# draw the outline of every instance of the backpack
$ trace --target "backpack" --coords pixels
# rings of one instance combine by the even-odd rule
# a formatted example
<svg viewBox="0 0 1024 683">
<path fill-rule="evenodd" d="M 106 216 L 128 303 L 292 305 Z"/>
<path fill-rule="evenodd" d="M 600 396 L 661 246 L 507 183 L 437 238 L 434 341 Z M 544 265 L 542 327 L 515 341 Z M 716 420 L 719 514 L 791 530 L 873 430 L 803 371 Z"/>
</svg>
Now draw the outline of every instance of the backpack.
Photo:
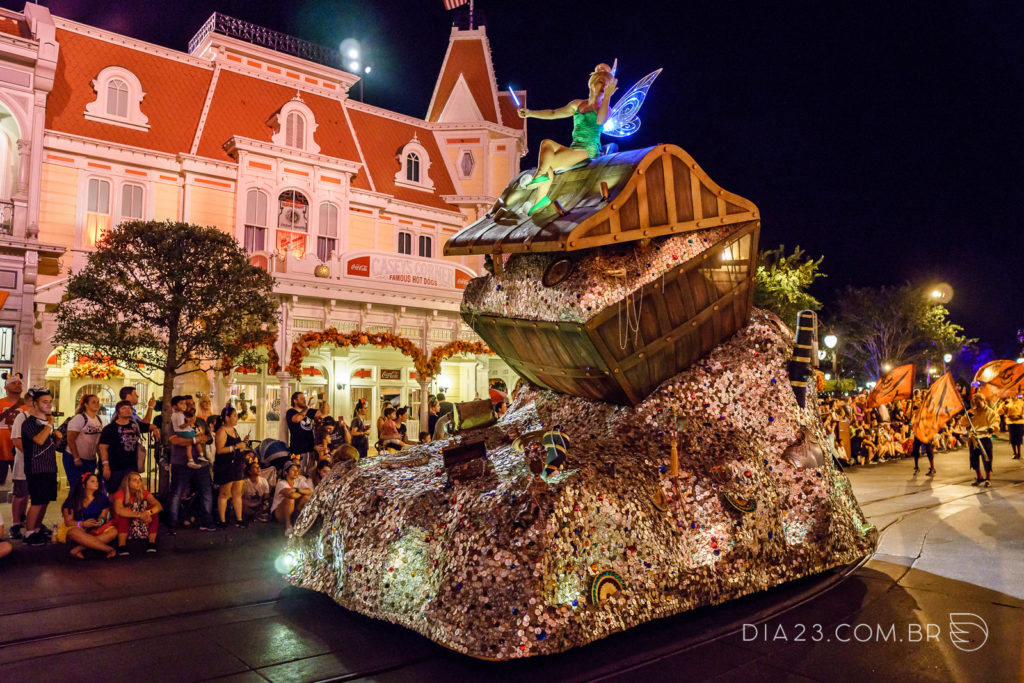
<svg viewBox="0 0 1024 683">
<path fill-rule="evenodd" d="M 67 443 L 68 435 L 68 427 L 70 422 L 75 416 L 67 417 L 54 432 L 54 437 L 59 447 L 64 448 Z"/>
</svg>

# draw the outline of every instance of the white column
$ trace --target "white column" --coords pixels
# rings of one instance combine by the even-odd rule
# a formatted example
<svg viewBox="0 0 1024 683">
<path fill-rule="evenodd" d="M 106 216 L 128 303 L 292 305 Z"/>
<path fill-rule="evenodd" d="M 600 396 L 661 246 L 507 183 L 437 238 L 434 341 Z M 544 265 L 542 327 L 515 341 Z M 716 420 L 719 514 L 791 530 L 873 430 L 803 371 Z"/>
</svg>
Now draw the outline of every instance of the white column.
<svg viewBox="0 0 1024 683">
<path fill-rule="evenodd" d="M 276 374 L 280 382 L 281 408 L 280 415 L 278 439 L 287 443 L 288 441 L 288 429 L 285 415 L 290 404 L 290 386 L 291 375 L 283 371 Z"/>
</svg>

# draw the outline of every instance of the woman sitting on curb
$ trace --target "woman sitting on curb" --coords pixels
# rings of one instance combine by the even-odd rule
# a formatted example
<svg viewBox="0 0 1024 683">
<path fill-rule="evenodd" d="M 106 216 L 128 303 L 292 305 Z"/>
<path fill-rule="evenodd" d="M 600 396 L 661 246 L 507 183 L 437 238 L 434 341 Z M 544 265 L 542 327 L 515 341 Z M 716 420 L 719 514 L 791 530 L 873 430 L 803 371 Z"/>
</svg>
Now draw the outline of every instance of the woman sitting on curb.
<svg viewBox="0 0 1024 683">
<path fill-rule="evenodd" d="M 294 461 L 290 461 L 285 464 L 282 476 L 276 486 L 271 512 L 277 520 L 284 524 L 286 535 L 290 532 L 293 521 L 309 499 L 312 492 L 310 488 L 306 488 L 307 482 L 300 480 L 300 464 Z"/>
<path fill-rule="evenodd" d="M 156 539 L 159 521 L 158 516 L 163 507 L 150 492 L 144 488 L 141 475 L 135 472 L 131 472 L 124 477 L 120 488 L 111 498 L 115 515 L 114 523 L 117 529 L 118 545 L 118 555 L 126 556 L 130 554 L 126 540 L 148 538 L 146 552 L 153 553 L 157 552 Z"/>
<path fill-rule="evenodd" d="M 84 559 L 84 550 L 88 548 L 102 552 L 109 559 L 116 555 L 116 551 L 110 544 L 117 536 L 109 501 L 97 475 L 89 471 L 80 476 L 80 480 L 72 489 L 62 507 L 63 521 L 57 532 L 57 541 L 76 544 L 70 549 L 70 554 L 79 559 Z"/>
</svg>

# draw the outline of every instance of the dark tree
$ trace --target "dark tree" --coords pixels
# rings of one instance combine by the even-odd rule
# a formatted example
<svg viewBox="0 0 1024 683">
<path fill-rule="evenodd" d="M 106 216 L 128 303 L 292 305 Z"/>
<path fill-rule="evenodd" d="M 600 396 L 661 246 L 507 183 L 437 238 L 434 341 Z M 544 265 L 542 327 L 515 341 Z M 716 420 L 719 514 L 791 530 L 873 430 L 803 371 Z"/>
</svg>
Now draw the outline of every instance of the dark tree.
<svg viewBox="0 0 1024 683">
<path fill-rule="evenodd" d="M 201 361 L 215 363 L 229 357 L 239 364 L 258 363 L 257 349 L 275 323 L 278 304 L 272 292 L 273 278 L 265 271 L 248 263 L 248 258 L 233 237 L 216 228 L 169 221 L 131 221 L 115 227 L 102 240 L 84 268 L 70 276 L 65 297 L 57 311 L 57 345 L 88 345 L 99 356 L 149 375 L 162 370 L 164 406 L 170 403 L 175 376 L 198 370 Z"/>
</svg>

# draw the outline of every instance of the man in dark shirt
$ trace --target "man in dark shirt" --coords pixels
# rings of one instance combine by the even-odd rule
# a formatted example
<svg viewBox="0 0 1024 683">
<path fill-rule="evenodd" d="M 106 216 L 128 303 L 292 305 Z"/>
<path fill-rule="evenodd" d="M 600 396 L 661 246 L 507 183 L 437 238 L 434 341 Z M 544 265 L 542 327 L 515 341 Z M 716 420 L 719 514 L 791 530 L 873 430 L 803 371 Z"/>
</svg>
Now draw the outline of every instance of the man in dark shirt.
<svg viewBox="0 0 1024 683">
<path fill-rule="evenodd" d="M 199 496 L 199 529 L 203 531 L 213 531 L 217 529 L 213 522 L 212 513 L 213 496 L 212 491 L 211 466 L 209 459 L 201 457 L 195 460 L 201 467 L 194 468 L 188 467 L 186 450 L 191 444 L 191 440 L 176 436 L 171 430 L 168 440 L 170 444 L 171 485 L 168 506 L 169 533 L 173 533 L 179 522 L 181 499 L 190 488 Z M 205 420 L 197 417 L 195 422 L 196 444 L 199 454 L 205 453 L 209 444 L 213 442 L 212 430 Z M 190 418 L 196 415 L 196 407 L 192 395 L 172 397 L 172 406 L 183 402 L 185 415 Z M 169 419 L 163 429 L 168 430 L 172 428 Z"/>
<path fill-rule="evenodd" d="M 138 448 L 141 438 L 141 433 L 138 425 L 132 418 L 132 405 L 128 400 L 122 400 L 115 405 L 115 419 L 102 430 L 99 443 L 99 452 L 103 476 L 108 493 L 112 494 L 119 488 L 122 480 L 130 472 L 138 472 Z"/>
<path fill-rule="evenodd" d="M 294 392 L 291 398 L 291 407 L 286 414 L 286 421 L 289 431 L 289 453 L 300 456 L 300 465 L 303 473 L 308 475 L 315 466 L 316 461 L 314 431 L 314 420 L 318 410 L 308 408 L 303 392 Z"/>
<path fill-rule="evenodd" d="M 440 408 L 439 417 L 449 413 L 453 413 L 454 407 L 452 403 L 446 400 L 445 394 L 439 392 L 436 397 Z"/>
</svg>

